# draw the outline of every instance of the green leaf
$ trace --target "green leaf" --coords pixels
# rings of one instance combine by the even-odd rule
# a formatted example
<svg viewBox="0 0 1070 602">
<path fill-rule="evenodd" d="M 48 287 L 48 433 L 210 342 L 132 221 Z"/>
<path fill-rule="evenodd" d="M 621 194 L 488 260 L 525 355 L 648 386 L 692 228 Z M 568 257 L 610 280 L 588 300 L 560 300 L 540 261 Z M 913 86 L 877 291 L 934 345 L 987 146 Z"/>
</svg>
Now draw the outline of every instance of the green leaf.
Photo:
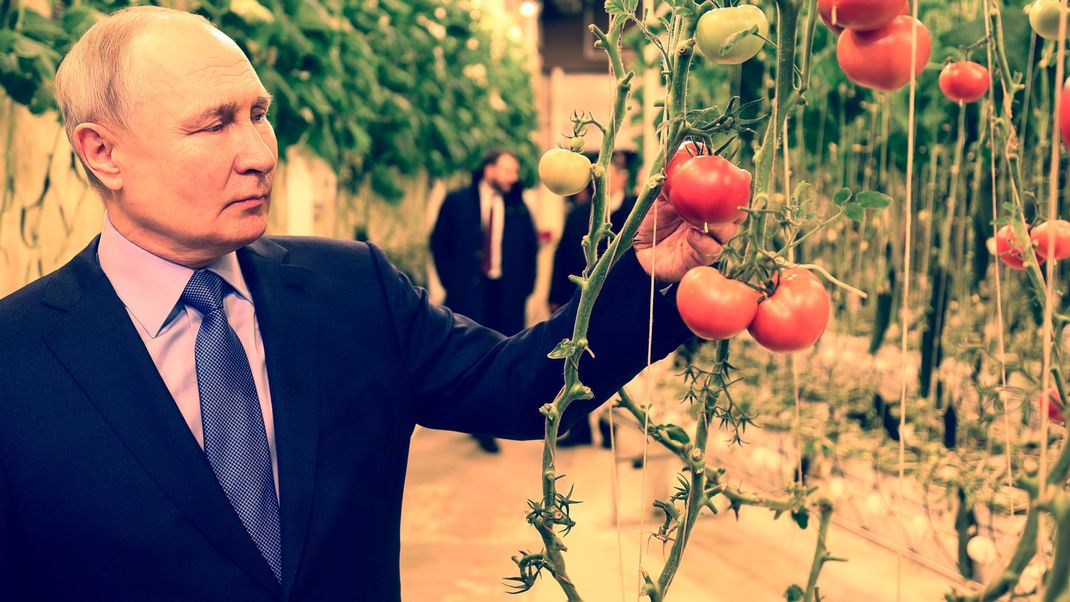
<svg viewBox="0 0 1070 602">
<path fill-rule="evenodd" d="M 685 445 L 690 443 L 690 438 L 688 433 L 681 427 L 674 425 L 667 425 L 665 428 L 666 435 L 671 439 L 677 442 Z"/>
<path fill-rule="evenodd" d="M 868 209 L 882 209 L 888 207 L 892 202 L 892 198 L 885 194 L 875 191 L 866 191 L 861 193 L 857 196 L 857 200 L 862 207 Z"/>
<path fill-rule="evenodd" d="M 839 206 L 843 206 L 853 195 L 852 191 L 847 188 L 841 188 L 833 195 L 832 199 L 833 203 Z"/>
<path fill-rule="evenodd" d="M 805 530 L 808 526 L 809 514 L 809 510 L 805 508 L 801 508 L 801 509 L 797 511 L 793 511 L 791 515 L 793 520 L 801 529 Z"/>
<path fill-rule="evenodd" d="M 638 0 L 605 0 L 605 11 L 611 16 L 626 16 L 634 13 L 638 5 Z"/>
<path fill-rule="evenodd" d="M 865 209 L 858 203 L 850 203 L 844 209 L 844 214 L 849 218 L 855 221 L 862 221 L 864 218 Z"/>
<path fill-rule="evenodd" d="M 569 339 L 564 339 L 546 356 L 551 359 L 564 359 L 573 356 L 580 348 L 580 346 Z"/>
<path fill-rule="evenodd" d="M 723 57 L 732 51 L 734 45 L 758 32 L 758 25 L 752 25 L 729 36 L 722 45 L 719 52 L 720 56 Z"/>
<path fill-rule="evenodd" d="M 801 602 L 805 597 L 805 591 L 798 585 L 793 583 L 785 592 L 785 598 L 786 602 Z"/>
</svg>

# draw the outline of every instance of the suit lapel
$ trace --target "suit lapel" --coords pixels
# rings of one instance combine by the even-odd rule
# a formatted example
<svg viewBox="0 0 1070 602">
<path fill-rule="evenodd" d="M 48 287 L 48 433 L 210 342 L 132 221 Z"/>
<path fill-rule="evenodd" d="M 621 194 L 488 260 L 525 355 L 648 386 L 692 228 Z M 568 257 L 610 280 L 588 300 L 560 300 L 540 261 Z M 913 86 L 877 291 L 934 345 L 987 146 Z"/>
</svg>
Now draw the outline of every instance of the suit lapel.
<svg viewBox="0 0 1070 602">
<path fill-rule="evenodd" d="M 317 314 L 309 270 L 283 263 L 287 251 L 272 242 L 262 239 L 238 253 L 244 276 L 253 297 L 258 325 L 264 342 L 272 402 L 279 474 L 284 599 L 288 598 L 300 561 L 307 533 L 314 483 L 319 425 L 319 378 L 317 350 Z"/>
<path fill-rule="evenodd" d="M 45 338 L 46 343 L 76 381 L 116 434 L 164 492 L 204 535 L 269 591 L 278 592 L 279 585 L 228 501 L 203 453 L 186 424 L 120 300 L 96 261 L 97 244 L 96 239 L 53 280 L 44 302 L 68 313 Z"/>
</svg>

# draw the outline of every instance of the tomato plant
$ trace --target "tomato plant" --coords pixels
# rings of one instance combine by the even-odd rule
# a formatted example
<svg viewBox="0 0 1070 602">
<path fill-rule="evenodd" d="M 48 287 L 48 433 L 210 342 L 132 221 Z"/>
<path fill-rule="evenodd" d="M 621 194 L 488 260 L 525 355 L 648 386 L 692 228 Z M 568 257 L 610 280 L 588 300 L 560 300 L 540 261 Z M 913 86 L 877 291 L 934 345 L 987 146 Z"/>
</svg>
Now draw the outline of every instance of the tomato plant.
<svg viewBox="0 0 1070 602">
<path fill-rule="evenodd" d="M 1025 270 L 1025 261 L 1023 253 L 1026 249 L 1018 240 L 1013 231 L 1011 223 L 1004 226 L 997 232 L 996 239 L 996 254 L 1005 265 L 1015 270 Z M 1039 263 L 1043 263 L 1044 259 L 1038 255 L 1037 259 Z"/>
<path fill-rule="evenodd" d="M 718 64 L 740 64 L 753 57 L 762 49 L 764 42 L 769 36 L 769 24 L 763 9 L 753 5 L 741 5 L 710 10 L 699 19 L 696 31 L 696 39 L 699 49 L 706 58 Z"/>
<path fill-rule="evenodd" d="M 679 283 L 677 294 L 677 305 L 682 319 L 695 334 L 707 340 L 716 340 L 729 338 L 738 334 L 747 328 L 753 320 L 758 307 L 759 293 L 742 282 L 726 278 L 714 267 L 700 266 L 690 270 Z"/>
<path fill-rule="evenodd" d="M 552 192 L 560 196 L 567 196 L 575 194 L 583 190 L 591 179 L 591 161 L 585 156 L 567 149 L 555 148 L 547 151 L 539 161 L 538 170 L 539 176 L 543 184 Z"/>
<path fill-rule="evenodd" d="M 719 156 L 704 155 L 690 158 L 672 173 L 673 182 L 669 198 L 670 202 L 682 218 L 695 225 L 718 224 L 740 221 L 746 216 L 740 208 L 749 206 L 751 195 L 751 174 Z"/>
<path fill-rule="evenodd" d="M 850 29 L 857 31 L 867 31 L 881 28 L 899 15 L 906 14 L 908 4 L 906 0 L 819 0 L 819 11 L 824 21 L 835 31 Z"/>
<path fill-rule="evenodd" d="M 947 64 L 942 70 L 939 77 L 939 86 L 944 95 L 950 100 L 957 102 L 972 102 L 978 100 L 988 91 L 991 79 L 987 68 L 977 63 L 970 61 L 960 61 Z"/>
<path fill-rule="evenodd" d="M 837 46 L 837 59 L 842 70 L 849 79 L 861 86 L 882 91 L 894 91 L 909 82 L 912 74 L 916 76 L 922 72 L 929 59 L 931 51 L 931 40 L 927 28 L 919 21 L 909 16 L 898 16 L 882 28 L 871 31 L 856 31 L 848 29 L 840 36 Z M 915 24 L 917 31 L 916 59 L 911 72 L 912 35 Z"/>
<path fill-rule="evenodd" d="M 1048 259 L 1060 260 L 1070 257 L 1070 222 L 1060 219 L 1043 223 L 1032 230 L 1029 236 L 1034 244 L 1038 260 L 1042 261 Z M 1052 255 L 1048 254 L 1049 245 L 1052 245 Z"/>
<path fill-rule="evenodd" d="M 755 317 L 749 328 L 749 332 L 760 345 L 772 351 L 790 353 L 808 349 L 822 335 L 829 321 L 831 307 L 829 295 L 818 277 L 808 270 L 801 268 L 790 268 L 781 272 L 774 292 L 759 304 Z"/>
</svg>

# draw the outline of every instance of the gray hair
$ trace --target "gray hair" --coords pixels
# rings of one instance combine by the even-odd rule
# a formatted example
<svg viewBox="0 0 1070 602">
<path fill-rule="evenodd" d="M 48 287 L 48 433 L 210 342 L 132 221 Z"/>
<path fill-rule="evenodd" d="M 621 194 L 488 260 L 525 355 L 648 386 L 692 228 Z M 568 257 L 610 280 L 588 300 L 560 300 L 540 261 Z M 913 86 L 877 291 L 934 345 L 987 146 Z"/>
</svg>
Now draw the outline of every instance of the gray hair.
<svg viewBox="0 0 1070 602">
<path fill-rule="evenodd" d="M 185 21 L 211 26 L 207 19 L 199 15 L 157 6 L 133 6 L 118 11 L 98 21 L 72 47 L 59 66 L 55 80 L 55 93 L 63 119 L 66 135 L 74 147 L 74 128 L 84 123 L 98 123 L 122 131 L 126 128 L 125 118 L 130 107 L 130 83 L 127 79 L 130 64 L 129 49 L 133 40 L 150 26 L 166 21 Z M 79 155 L 91 184 L 103 194 L 108 190 L 88 168 Z"/>
</svg>

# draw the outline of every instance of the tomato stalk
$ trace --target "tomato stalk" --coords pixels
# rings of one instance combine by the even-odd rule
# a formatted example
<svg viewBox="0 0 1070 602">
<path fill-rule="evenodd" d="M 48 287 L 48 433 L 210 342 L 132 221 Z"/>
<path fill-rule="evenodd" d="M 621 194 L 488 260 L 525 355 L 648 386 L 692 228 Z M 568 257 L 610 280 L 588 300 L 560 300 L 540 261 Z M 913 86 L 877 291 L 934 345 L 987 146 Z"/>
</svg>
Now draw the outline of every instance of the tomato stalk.
<svg viewBox="0 0 1070 602">
<path fill-rule="evenodd" d="M 761 147 L 755 157 L 755 172 L 754 199 L 767 198 L 773 169 L 773 163 L 780 136 L 791 109 L 804 100 L 809 84 L 811 47 L 817 20 L 816 0 L 776 0 L 777 12 L 777 46 L 776 95 L 774 101 L 774 117 L 767 126 Z M 805 2 L 808 10 L 803 30 L 804 36 L 799 83 L 795 84 L 796 40 L 800 12 Z"/>
<path fill-rule="evenodd" d="M 821 570 L 826 562 L 843 561 L 843 559 L 834 557 L 830 554 L 826 544 L 827 533 L 834 507 L 831 502 L 823 498 L 817 501 L 819 516 L 818 536 L 809 576 L 803 600 L 805 602 L 813 602 L 817 596 L 817 581 Z"/>
<path fill-rule="evenodd" d="M 664 152 L 659 153 L 650 169 L 651 174 L 624 226 L 601 257 L 597 256 L 598 245 L 608 232 L 605 216 L 608 165 L 625 112 L 633 74 L 625 73 L 619 50 L 622 31 L 629 15 L 612 15 L 607 33 L 592 27 L 602 48 L 606 51 L 618 85 L 615 94 L 613 111 L 609 125 L 605 128 L 599 160 L 592 169 L 596 179 L 590 231 L 583 243 L 588 263 L 584 272 L 587 276 L 574 279 L 580 290 L 576 319 L 564 368 L 564 385 L 553 401 L 541 409 L 546 418 L 541 478 L 543 499 L 538 503 L 533 502 L 529 520 L 539 533 L 544 545 L 545 567 L 562 588 L 569 602 L 580 602 L 582 598 L 567 573 L 563 552 L 567 549 L 556 529 L 561 526 L 568 530 L 573 525 L 567 514 L 568 497 L 558 494 L 555 458 L 561 417 L 572 402 L 592 397 L 591 391 L 580 382 L 578 369 L 583 353 L 589 352 L 586 336 L 593 307 L 610 269 L 629 247 L 642 219 L 654 202 L 663 180 Z M 668 103 L 670 117 L 683 116 L 684 87 L 694 49 L 694 40 L 679 45 L 673 58 Z M 685 6 L 674 12 L 674 20 L 681 33 L 690 39 L 693 35 L 697 18 L 693 9 Z M 670 131 L 670 138 L 679 142 L 681 126 L 678 121 Z M 530 590 L 534 577 L 524 580 L 518 591 Z"/>
</svg>

